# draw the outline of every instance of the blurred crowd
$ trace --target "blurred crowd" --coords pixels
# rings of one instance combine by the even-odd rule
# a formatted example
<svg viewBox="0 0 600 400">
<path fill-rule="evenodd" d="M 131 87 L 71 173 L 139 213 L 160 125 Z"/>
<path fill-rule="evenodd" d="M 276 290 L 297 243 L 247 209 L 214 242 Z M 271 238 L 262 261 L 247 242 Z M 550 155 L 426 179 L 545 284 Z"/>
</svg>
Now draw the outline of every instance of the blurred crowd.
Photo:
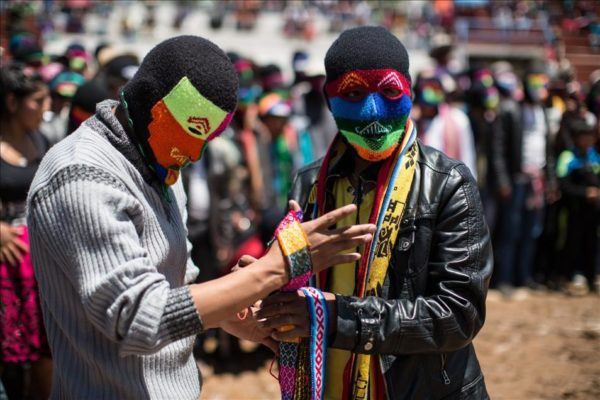
<svg viewBox="0 0 600 400">
<path fill-rule="evenodd" d="M 578 80 L 566 69 L 550 68 L 551 60 L 514 64 L 501 60 L 471 62 L 458 70 L 452 56 L 454 45 L 450 35 L 456 33 L 455 14 L 437 1 L 420 6 L 407 41 L 426 41 L 433 65 L 413 75 L 414 118 L 421 141 L 463 161 L 477 179 L 493 239 L 496 260 L 493 285 L 509 298 L 517 287 L 562 290 L 576 296 L 600 290 L 600 70 Z M 243 253 L 259 258 L 285 210 L 294 174 L 303 166 L 322 157 L 337 131 L 322 92 L 325 71 L 314 68 L 315 63 L 306 52 L 296 51 L 290 61 L 293 77 L 286 79 L 281 65 L 256 63 L 249 54 L 228 53 L 240 80 L 238 107 L 229 129 L 209 146 L 202 160 L 186 169 L 182 175 L 188 195 L 188 229 L 193 248 L 192 257 L 201 270 L 200 280 L 208 280 L 227 273 Z M 18 2 L 4 12 L 8 19 L 3 35 L 0 89 L 0 164 L 1 172 L 0 189 L 1 265 L 27 263 L 28 245 L 23 229 L 27 190 L 43 155 L 53 145 L 69 134 L 95 112 L 95 104 L 106 98 L 119 99 L 119 89 L 134 75 L 140 62 L 136 53 L 119 50 L 109 41 L 92 49 L 73 42 L 60 54 L 48 54 L 44 49 L 43 35 L 56 29 L 45 16 L 55 5 L 46 1 L 31 25 L 26 3 Z M 370 1 L 309 1 L 310 7 L 301 7 L 303 3 L 268 1 L 221 1 L 211 11 L 211 25 L 219 30 L 225 12 L 235 12 L 238 29 L 252 29 L 260 10 L 280 11 L 285 22 L 282 34 L 310 39 L 315 33 L 311 12 L 328 14 L 334 32 L 358 24 L 379 22 L 392 29 L 405 17 Z M 30 362 L 34 365 L 45 357 L 39 311 L 27 303 L 27 296 L 36 296 L 33 270 L 22 267 L 16 277 L 1 269 L 1 302 L 18 302 L 30 326 L 9 327 L 16 316 L 2 315 L 0 330 L 19 329 L 38 346 L 18 359 L 0 358 L 0 369 L 7 391 L 18 394 L 18 381 L 9 381 L 2 364 Z M 499 27 L 521 26 L 551 15 L 534 8 L 541 3 L 518 1 L 483 7 Z M 591 48 L 598 49 L 598 20 L 585 11 L 588 2 L 571 2 L 559 25 L 564 29 L 586 29 Z M 85 30 L 81 23 L 88 2 L 63 2 L 69 13 L 62 30 L 73 32 Z M 201 350 L 211 353 L 220 342 L 222 354 L 229 354 L 227 340 L 208 335 Z M 16 294 L 10 279 L 19 279 L 28 292 Z M 181 23 L 189 9 L 189 2 L 180 8 L 174 24 Z M 106 12 L 107 3 L 100 3 L 95 12 Z M 131 31 L 126 20 L 122 25 L 125 34 Z M 555 31 L 550 29 L 548 41 L 553 42 Z"/>
</svg>

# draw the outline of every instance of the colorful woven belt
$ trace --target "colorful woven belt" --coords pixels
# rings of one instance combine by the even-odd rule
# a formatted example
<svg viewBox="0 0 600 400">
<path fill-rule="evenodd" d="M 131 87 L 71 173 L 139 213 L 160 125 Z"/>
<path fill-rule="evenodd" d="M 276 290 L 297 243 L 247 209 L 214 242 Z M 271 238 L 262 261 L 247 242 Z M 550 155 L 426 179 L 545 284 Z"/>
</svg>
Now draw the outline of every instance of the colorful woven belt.
<svg viewBox="0 0 600 400">
<path fill-rule="evenodd" d="M 324 388 L 324 376 L 328 318 L 327 307 L 323 293 L 319 290 L 311 287 L 305 287 L 312 275 L 312 263 L 308 239 L 301 226 L 303 215 L 302 211 L 290 211 L 279 225 L 275 233 L 278 242 L 289 268 L 290 279 L 288 283 L 282 290 L 287 292 L 302 290 L 307 300 L 310 318 L 310 339 L 297 339 L 279 344 L 279 380 L 282 400 L 317 400 L 323 398 Z M 293 330 L 293 326 L 282 326 L 279 331 Z"/>
</svg>

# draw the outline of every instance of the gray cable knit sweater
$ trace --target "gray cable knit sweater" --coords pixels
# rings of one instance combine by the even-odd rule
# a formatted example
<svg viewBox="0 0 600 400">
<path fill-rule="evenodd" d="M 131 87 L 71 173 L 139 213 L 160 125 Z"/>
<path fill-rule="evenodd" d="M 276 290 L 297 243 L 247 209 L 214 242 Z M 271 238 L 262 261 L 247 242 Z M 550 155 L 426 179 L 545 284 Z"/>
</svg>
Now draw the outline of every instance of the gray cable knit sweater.
<svg viewBox="0 0 600 400">
<path fill-rule="evenodd" d="M 90 399 L 198 399 L 201 387 L 201 379 L 192 354 L 194 335 L 202 330 L 202 325 L 187 286 L 197 275 L 198 271 L 189 258 L 190 245 L 186 238 L 186 197 L 180 181 L 168 190 L 169 203 L 111 110 L 118 104 L 114 100 L 98 104 L 96 115 L 88 120 L 74 133 L 52 148 L 44 158 L 30 189 L 28 222 L 33 258 L 46 328 L 55 366 L 51 398 Z"/>
</svg>

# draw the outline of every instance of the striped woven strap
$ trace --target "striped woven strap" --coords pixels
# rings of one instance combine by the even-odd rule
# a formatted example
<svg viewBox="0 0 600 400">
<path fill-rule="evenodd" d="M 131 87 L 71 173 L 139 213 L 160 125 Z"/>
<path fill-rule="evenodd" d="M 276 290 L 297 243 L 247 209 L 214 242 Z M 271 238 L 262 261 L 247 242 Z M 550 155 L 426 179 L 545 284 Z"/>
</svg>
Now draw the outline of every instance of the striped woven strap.
<svg viewBox="0 0 600 400">
<path fill-rule="evenodd" d="M 310 316 L 310 370 L 311 384 L 310 399 L 315 400 L 322 399 L 324 392 L 324 382 L 326 359 L 328 319 L 328 310 L 325 298 L 322 292 L 316 288 L 306 287 L 302 289 L 306 297 L 309 308 Z"/>
</svg>

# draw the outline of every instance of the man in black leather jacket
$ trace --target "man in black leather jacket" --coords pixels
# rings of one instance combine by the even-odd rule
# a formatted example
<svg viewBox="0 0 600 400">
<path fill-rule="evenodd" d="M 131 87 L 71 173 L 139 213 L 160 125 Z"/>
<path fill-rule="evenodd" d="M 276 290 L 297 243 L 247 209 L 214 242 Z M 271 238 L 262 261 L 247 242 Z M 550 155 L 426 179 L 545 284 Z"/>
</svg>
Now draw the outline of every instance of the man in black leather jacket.
<svg viewBox="0 0 600 400">
<path fill-rule="evenodd" d="M 486 294 L 492 270 L 492 250 L 476 183 L 466 165 L 418 142 L 415 170 L 384 281 L 374 294 L 364 296 L 324 293 L 328 300 L 330 333 L 328 359 L 334 349 L 341 349 L 351 354 L 370 354 L 383 378 L 383 390 L 369 388 L 358 396 L 356 389 L 336 392 L 330 389 L 338 383 L 326 379 L 325 398 L 330 399 L 488 399 L 488 394 L 472 342 L 484 323 Z M 329 81 L 341 58 L 358 70 L 394 69 L 408 76 L 408 60 L 394 60 L 396 46 L 401 59 L 406 52 L 401 43 L 382 28 L 363 27 L 347 31 L 332 45 L 325 61 Z M 325 180 L 325 209 L 335 207 L 335 182 L 345 178 L 353 184 L 348 190 L 364 187 L 364 196 L 354 196 L 358 207 L 369 207 L 364 200 L 369 191 L 374 191 L 377 174 L 385 161 L 380 159 L 369 161 L 360 156 L 354 145 L 342 133 L 337 136 L 348 151 L 331 166 Z M 296 292 L 272 296 L 264 301 L 259 317 L 266 318 L 265 325 L 275 328 L 287 324 L 297 326 L 292 332 L 274 334 L 275 339 L 284 340 L 296 335 L 308 336 L 306 303 Z M 302 169 L 297 175 L 290 195 L 305 208 L 305 218 L 310 216 L 310 195 L 324 161 L 320 160 Z M 327 96 L 335 117 L 336 107 Z M 336 373 L 328 363 L 327 374 Z M 348 98 L 361 94 L 349 93 Z M 320 287 L 329 292 L 330 287 Z"/>
</svg>

